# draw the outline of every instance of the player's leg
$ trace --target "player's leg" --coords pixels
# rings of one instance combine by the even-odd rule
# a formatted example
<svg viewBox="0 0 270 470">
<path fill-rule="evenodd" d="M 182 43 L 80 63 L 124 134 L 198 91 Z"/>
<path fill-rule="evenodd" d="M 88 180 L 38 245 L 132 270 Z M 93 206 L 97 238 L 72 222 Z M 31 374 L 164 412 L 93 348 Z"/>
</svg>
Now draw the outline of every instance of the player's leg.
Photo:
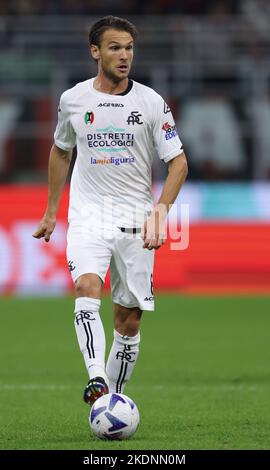
<svg viewBox="0 0 270 470">
<path fill-rule="evenodd" d="M 127 308 L 118 304 L 114 304 L 114 338 L 107 363 L 106 370 L 109 381 L 109 386 L 110 392 L 122 393 L 127 382 L 131 376 L 139 354 L 140 334 L 140 326 L 142 311 L 137 307 L 131 308 Z"/>
<path fill-rule="evenodd" d="M 90 379 L 84 393 L 84 400 L 87 402 L 92 402 L 101 395 L 108 392 L 107 385 L 108 380 L 105 371 L 105 350 L 106 346 L 104 329 L 99 312 L 101 301 L 102 282 L 98 274 L 88 273 L 79 277 L 75 283 L 75 292 L 76 296 L 75 305 L 75 318 L 74 323 L 80 349 L 83 355 L 87 371 Z"/>
<path fill-rule="evenodd" d="M 96 235 L 91 234 L 91 240 L 87 240 L 83 237 L 78 237 L 78 229 L 69 229 L 68 238 L 67 253 L 70 271 L 75 285 L 75 318 L 74 322 L 79 346 L 83 356 L 90 380 L 84 392 L 84 400 L 90 404 L 100 395 L 108 392 L 106 372 L 105 371 L 105 334 L 99 312 L 101 301 L 101 295 L 102 287 L 110 261 L 110 251 L 106 242 Z"/>
<path fill-rule="evenodd" d="M 108 359 L 106 367 L 106 372 L 109 379 L 109 385 L 110 391 L 114 391 L 123 392 L 126 382 L 130 378 L 135 366 L 139 353 L 141 316 L 143 310 L 154 310 L 153 285 L 152 278 L 154 258 L 153 251 L 143 250 L 143 243 L 141 237 L 137 236 L 129 236 L 115 241 L 110 267 L 111 275 L 111 279 L 112 295 L 115 306 L 115 321 L 114 338 L 111 350 Z"/>
</svg>

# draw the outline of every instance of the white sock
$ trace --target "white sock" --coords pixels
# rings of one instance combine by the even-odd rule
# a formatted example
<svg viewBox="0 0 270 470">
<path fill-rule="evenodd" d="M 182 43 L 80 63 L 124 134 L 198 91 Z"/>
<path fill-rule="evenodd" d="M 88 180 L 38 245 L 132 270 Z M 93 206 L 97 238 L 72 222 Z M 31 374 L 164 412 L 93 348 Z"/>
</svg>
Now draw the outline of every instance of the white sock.
<svg viewBox="0 0 270 470">
<path fill-rule="evenodd" d="M 75 300 L 75 318 L 74 322 L 79 345 L 81 351 L 83 355 L 86 367 L 90 378 L 93 378 L 98 376 L 103 378 L 107 384 L 108 382 L 105 371 L 105 335 L 103 325 L 99 314 L 99 310 L 101 302 L 99 299 L 95 299 L 88 297 L 80 297 Z"/>
<path fill-rule="evenodd" d="M 109 380 L 109 389 L 110 393 L 123 393 L 124 388 L 131 375 L 137 360 L 139 352 L 140 333 L 133 337 L 119 334 L 115 329 L 114 332 L 114 339 L 107 362 L 106 369 L 106 373 Z"/>
</svg>

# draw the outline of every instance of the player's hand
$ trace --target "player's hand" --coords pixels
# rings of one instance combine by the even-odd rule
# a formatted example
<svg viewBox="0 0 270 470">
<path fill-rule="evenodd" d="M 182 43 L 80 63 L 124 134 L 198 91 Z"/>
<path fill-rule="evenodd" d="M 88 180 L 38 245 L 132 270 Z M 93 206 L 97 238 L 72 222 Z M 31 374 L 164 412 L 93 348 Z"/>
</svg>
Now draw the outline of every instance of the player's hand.
<svg viewBox="0 0 270 470">
<path fill-rule="evenodd" d="M 142 231 L 142 237 L 145 243 L 144 242 L 143 248 L 150 250 L 154 249 L 158 249 L 165 243 L 166 239 L 166 213 L 163 211 L 161 211 L 157 208 L 155 208 L 149 217 L 144 224 Z"/>
<path fill-rule="evenodd" d="M 45 241 L 49 242 L 52 233 L 55 227 L 56 223 L 56 217 L 49 217 L 49 216 L 45 214 L 39 225 L 38 229 L 34 232 L 32 236 L 35 238 L 39 239 L 44 237 Z"/>
</svg>

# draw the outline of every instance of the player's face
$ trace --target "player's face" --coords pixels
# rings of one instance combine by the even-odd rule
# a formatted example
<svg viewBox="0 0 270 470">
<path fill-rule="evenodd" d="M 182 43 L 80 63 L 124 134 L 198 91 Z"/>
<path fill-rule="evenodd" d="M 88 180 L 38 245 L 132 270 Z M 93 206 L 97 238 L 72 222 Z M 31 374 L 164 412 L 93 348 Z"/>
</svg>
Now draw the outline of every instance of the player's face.
<svg viewBox="0 0 270 470">
<path fill-rule="evenodd" d="M 133 44 L 134 42 L 132 36 L 127 32 L 113 29 L 109 29 L 102 34 L 101 39 L 100 47 L 96 46 L 92 46 L 92 56 L 98 60 L 100 71 L 108 78 L 114 82 L 117 83 L 128 77 L 133 58 Z"/>
</svg>

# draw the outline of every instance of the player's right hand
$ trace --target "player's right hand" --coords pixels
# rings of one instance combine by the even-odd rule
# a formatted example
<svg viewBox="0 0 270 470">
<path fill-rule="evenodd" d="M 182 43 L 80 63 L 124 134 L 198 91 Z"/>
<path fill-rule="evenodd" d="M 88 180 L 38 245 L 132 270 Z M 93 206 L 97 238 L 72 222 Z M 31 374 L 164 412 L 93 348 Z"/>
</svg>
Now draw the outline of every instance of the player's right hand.
<svg viewBox="0 0 270 470">
<path fill-rule="evenodd" d="M 144 243 L 143 248 L 150 250 L 154 249 L 156 250 L 160 248 L 164 244 L 166 240 L 166 212 L 159 209 L 159 207 L 156 207 L 145 222 L 141 233 Z"/>
<path fill-rule="evenodd" d="M 45 215 L 41 221 L 39 226 L 37 230 L 32 234 L 33 237 L 39 239 L 44 237 L 45 241 L 49 243 L 50 237 L 55 227 L 56 223 L 56 218 Z"/>
</svg>

